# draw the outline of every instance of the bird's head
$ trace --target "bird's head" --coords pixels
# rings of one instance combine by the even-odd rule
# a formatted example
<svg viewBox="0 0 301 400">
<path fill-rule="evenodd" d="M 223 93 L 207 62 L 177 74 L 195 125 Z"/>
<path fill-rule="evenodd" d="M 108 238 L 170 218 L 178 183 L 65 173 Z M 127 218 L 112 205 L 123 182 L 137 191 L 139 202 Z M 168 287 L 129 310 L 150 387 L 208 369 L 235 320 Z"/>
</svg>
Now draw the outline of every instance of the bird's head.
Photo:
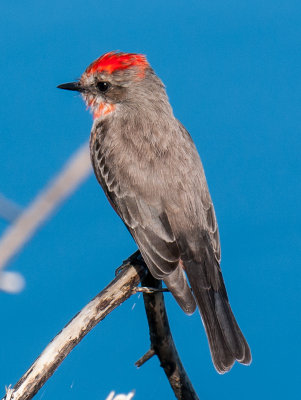
<svg viewBox="0 0 301 400">
<path fill-rule="evenodd" d="M 144 55 L 131 53 L 114 52 L 110 52 L 103 55 L 90 64 L 78 81 L 59 85 L 58 88 L 76 91 L 81 93 L 87 105 L 92 110 L 94 118 L 99 118 L 107 115 L 113 112 L 118 106 L 123 104 L 134 105 L 148 98 L 153 99 L 154 95 L 154 86 L 160 91 L 165 94 L 164 86 L 154 73 Z"/>
</svg>

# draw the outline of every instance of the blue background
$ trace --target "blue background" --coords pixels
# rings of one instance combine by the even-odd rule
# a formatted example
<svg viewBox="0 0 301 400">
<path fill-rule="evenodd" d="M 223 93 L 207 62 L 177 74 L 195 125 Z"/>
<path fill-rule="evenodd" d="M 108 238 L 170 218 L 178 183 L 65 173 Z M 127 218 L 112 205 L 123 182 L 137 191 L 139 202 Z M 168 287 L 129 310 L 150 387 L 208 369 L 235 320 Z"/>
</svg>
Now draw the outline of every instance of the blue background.
<svg viewBox="0 0 301 400">
<path fill-rule="evenodd" d="M 301 6 L 299 1 L 134 1 L 30 1 L 0 2 L 1 93 L 0 102 L 0 191 L 25 207 L 50 178 L 56 174 L 70 155 L 88 138 L 92 119 L 79 96 L 57 90 L 55 85 L 77 79 L 91 61 L 110 50 L 144 53 L 165 84 L 176 115 L 191 133 L 201 154 L 219 222 L 222 247 L 222 267 L 233 309 L 252 349 L 254 363 L 249 367 L 235 365 L 230 373 L 220 377 L 213 368 L 203 328 L 197 313 L 191 317 L 185 316 L 170 296 L 166 295 L 169 316 L 176 344 L 187 371 L 201 399 L 298 398 L 300 382 L 300 171 L 300 136 Z M 27 282 L 25 290 L 17 295 L 1 293 L 0 384 L 2 393 L 6 384 L 15 383 L 63 325 L 113 278 L 115 268 L 136 248 L 126 229 L 110 207 L 92 175 L 57 212 L 10 264 L 9 269 L 22 272 Z M 125 392 L 135 389 L 137 399 L 174 398 L 156 357 L 137 370 L 133 363 L 149 348 L 148 330 L 141 296 L 134 296 L 97 326 L 76 348 L 37 395 L 36 399 L 78 399 L 87 398 L 104 399 L 110 391 Z M 1 233 L 8 226 L 4 221 L 0 221 Z"/>
</svg>

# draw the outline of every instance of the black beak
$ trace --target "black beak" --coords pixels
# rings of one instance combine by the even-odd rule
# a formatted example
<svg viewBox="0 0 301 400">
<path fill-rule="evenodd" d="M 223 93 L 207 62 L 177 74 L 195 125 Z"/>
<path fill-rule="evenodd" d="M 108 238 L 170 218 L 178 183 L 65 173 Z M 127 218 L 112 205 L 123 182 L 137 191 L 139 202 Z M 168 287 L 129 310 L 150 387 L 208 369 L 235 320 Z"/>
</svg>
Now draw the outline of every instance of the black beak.
<svg viewBox="0 0 301 400">
<path fill-rule="evenodd" d="M 79 82 L 72 82 L 63 84 L 57 86 L 57 88 L 68 90 L 82 92 L 83 90 Z"/>
</svg>

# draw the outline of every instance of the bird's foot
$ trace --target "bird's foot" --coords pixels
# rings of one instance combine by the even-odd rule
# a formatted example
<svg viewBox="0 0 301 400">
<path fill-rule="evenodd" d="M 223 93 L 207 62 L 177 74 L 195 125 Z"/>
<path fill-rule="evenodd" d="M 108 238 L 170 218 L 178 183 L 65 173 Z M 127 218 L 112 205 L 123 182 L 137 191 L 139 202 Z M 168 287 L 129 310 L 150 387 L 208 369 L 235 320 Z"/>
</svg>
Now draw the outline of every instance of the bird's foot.
<svg viewBox="0 0 301 400">
<path fill-rule="evenodd" d="M 151 294 L 161 292 L 168 292 L 170 291 L 166 288 L 161 288 L 143 287 L 136 287 L 132 290 L 134 290 L 134 292 L 140 292 L 148 294 Z"/>
<path fill-rule="evenodd" d="M 139 265 L 143 263 L 144 263 L 143 259 L 139 250 L 138 250 L 130 256 L 125 260 L 123 261 L 122 265 L 115 270 L 115 276 L 116 276 L 120 273 L 126 268 L 130 265 Z"/>
</svg>

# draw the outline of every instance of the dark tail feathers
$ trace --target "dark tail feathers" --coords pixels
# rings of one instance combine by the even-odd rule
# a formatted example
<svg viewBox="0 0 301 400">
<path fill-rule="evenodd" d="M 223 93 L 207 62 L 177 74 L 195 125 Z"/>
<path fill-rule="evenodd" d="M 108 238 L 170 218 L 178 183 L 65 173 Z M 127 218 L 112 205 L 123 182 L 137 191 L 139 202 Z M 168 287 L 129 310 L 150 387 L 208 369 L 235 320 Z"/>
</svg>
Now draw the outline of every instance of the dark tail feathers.
<svg viewBox="0 0 301 400">
<path fill-rule="evenodd" d="M 219 267 L 212 266 L 212 268 L 218 268 L 218 276 L 219 286 L 214 289 L 212 284 L 208 280 L 208 274 L 206 274 L 206 267 L 192 261 L 185 264 L 186 272 L 199 308 L 203 323 L 207 334 L 212 358 L 215 367 L 218 373 L 222 374 L 230 370 L 236 360 L 240 363 L 247 365 L 250 364 L 252 359 L 250 349 L 236 321 L 231 309 L 221 273 Z"/>
</svg>

